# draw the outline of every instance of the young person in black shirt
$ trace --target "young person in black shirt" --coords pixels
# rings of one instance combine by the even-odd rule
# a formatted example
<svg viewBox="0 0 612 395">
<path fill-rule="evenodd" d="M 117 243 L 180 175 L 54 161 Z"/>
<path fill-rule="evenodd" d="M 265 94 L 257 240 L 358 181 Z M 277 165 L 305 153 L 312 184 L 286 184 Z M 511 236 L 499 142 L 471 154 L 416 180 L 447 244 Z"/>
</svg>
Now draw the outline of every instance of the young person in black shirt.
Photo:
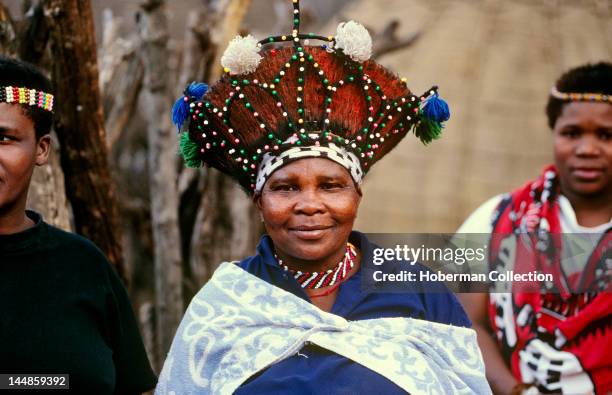
<svg viewBox="0 0 612 395">
<path fill-rule="evenodd" d="M 89 394 L 138 394 L 152 389 L 156 383 L 156 378 L 150 367 L 127 294 L 116 273 L 100 250 L 88 240 L 46 224 L 38 213 L 26 210 L 26 200 L 33 169 L 46 163 L 51 143 L 49 133 L 52 122 L 53 99 L 50 93 L 50 82 L 35 67 L 0 55 L 0 374 L 69 374 L 70 393 Z"/>
</svg>

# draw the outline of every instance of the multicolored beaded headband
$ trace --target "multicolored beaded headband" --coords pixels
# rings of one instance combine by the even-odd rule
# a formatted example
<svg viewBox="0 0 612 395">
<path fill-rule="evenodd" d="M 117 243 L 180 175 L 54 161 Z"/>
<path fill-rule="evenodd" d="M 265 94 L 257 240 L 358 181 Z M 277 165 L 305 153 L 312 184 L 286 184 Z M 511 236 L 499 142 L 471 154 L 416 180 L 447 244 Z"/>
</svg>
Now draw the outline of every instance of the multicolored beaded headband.
<svg viewBox="0 0 612 395">
<path fill-rule="evenodd" d="M 52 113 L 54 96 L 51 94 L 38 90 L 20 87 L 5 86 L 7 87 L 0 87 L 0 102 L 3 102 L 11 104 L 22 104 L 37 107 Z"/>
<path fill-rule="evenodd" d="M 209 91 L 207 84 L 191 83 L 173 107 L 173 121 L 181 132 L 181 151 L 188 166 L 198 167 L 205 163 L 233 177 L 250 193 L 258 192 L 273 171 L 292 161 L 307 157 L 326 157 L 346 167 L 356 182 L 411 130 L 425 144 L 440 137 L 443 122 L 450 118 L 448 105 L 438 96 L 437 87 L 433 87 L 423 95 L 416 96 L 407 88 L 405 79 L 400 79 L 370 59 L 373 42 L 366 28 L 353 21 L 339 24 L 335 37 L 300 33 L 300 8 L 298 0 L 293 0 L 293 29 L 290 35 L 272 36 L 260 42 L 250 35 L 233 39 L 221 58 L 225 74 Z M 310 41 L 323 41 L 323 45 L 311 46 Z M 293 43 L 290 47 L 278 47 L 284 43 Z"/>
<path fill-rule="evenodd" d="M 566 93 L 560 92 L 554 85 L 551 89 L 550 95 L 555 98 L 560 100 L 567 101 L 574 101 L 597 102 L 603 102 L 612 103 L 612 95 L 608 95 L 600 93 L 576 93 L 572 92 L 570 93 Z"/>
</svg>

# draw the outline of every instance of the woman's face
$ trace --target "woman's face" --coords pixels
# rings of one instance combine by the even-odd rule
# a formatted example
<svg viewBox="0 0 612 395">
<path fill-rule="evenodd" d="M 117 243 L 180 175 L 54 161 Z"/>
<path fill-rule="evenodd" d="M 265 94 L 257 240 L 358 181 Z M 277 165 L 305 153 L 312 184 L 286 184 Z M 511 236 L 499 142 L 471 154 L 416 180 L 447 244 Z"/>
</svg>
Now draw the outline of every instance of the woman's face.
<svg viewBox="0 0 612 395">
<path fill-rule="evenodd" d="M 28 188 L 34 167 L 46 163 L 49 150 L 50 139 L 48 135 L 37 140 L 32 121 L 24 114 L 23 110 L 19 105 L 0 103 L 0 217 L 12 210 L 23 210 L 25 206 Z"/>
<path fill-rule="evenodd" d="M 261 193 L 253 198 L 259 210 L 267 232 L 273 240 L 277 253 L 281 256 L 307 261 L 321 261 L 330 257 L 343 254 L 346 242 L 353 227 L 361 197 L 348 171 L 340 165 L 328 159 L 316 158 L 306 158 L 291 163 L 274 172 L 267 181 Z"/>
<path fill-rule="evenodd" d="M 612 192 L 612 105 L 605 103 L 572 102 L 564 105 L 562 112 L 556 122 L 553 130 L 555 163 L 559 172 L 563 194 L 585 197 L 598 197 L 602 195 L 610 196 Z"/>
</svg>

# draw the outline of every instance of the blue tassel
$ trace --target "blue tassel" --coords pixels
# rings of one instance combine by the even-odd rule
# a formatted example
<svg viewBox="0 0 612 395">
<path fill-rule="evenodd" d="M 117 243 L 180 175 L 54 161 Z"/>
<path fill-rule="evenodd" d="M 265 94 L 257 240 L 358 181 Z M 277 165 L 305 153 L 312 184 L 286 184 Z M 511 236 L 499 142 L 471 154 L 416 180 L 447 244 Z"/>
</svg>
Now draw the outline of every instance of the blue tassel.
<svg viewBox="0 0 612 395">
<path fill-rule="evenodd" d="M 185 95 L 193 97 L 197 100 L 201 100 L 201 99 L 207 91 L 208 89 L 208 85 L 204 83 L 200 83 L 192 82 L 186 89 L 184 93 L 185 93 Z"/>
<path fill-rule="evenodd" d="M 422 109 L 423 115 L 430 120 L 440 123 L 447 121 L 450 117 L 450 111 L 447 103 L 443 99 L 439 98 L 438 94 L 436 91 L 432 96 L 427 99 Z"/>
<path fill-rule="evenodd" d="M 184 97 L 180 97 L 175 103 L 172 110 L 172 122 L 176 125 L 178 130 L 180 131 L 184 122 L 185 122 L 189 114 L 188 110 L 189 108 L 189 101 Z"/>
<path fill-rule="evenodd" d="M 200 100 L 208 90 L 208 84 L 192 82 L 184 91 L 184 96 L 178 99 L 175 103 L 172 110 L 172 122 L 176 125 L 178 130 L 180 131 L 183 125 L 189 116 L 190 97 L 196 100 Z"/>
</svg>

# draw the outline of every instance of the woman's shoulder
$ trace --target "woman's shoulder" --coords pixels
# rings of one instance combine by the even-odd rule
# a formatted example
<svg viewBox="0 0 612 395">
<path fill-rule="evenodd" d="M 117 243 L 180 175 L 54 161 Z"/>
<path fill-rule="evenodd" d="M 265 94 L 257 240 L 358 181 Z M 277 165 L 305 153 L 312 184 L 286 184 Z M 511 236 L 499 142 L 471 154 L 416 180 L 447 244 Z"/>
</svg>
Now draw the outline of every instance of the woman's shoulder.
<svg viewBox="0 0 612 395">
<path fill-rule="evenodd" d="M 106 262 L 107 261 L 106 257 L 99 247 L 90 240 L 78 234 L 66 231 L 51 225 L 47 225 L 49 237 L 49 247 L 53 249 L 58 255 L 62 256 L 78 258 L 88 258 L 93 260 Z"/>
<path fill-rule="evenodd" d="M 472 324 L 454 292 L 448 288 L 444 281 L 433 280 L 427 280 L 419 281 L 420 292 L 419 296 L 423 304 L 426 320 L 456 326 L 471 328 Z M 435 271 L 425 265 L 417 262 L 414 266 L 419 273 L 424 272 L 431 274 Z M 418 273 L 419 278 L 423 277 Z"/>
<path fill-rule="evenodd" d="M 459 228 L 456 233 L 491 233 L 492 229 L 492 221 L 494 213 L 499 204 L 506 194 L 499 194 L 487 200 L 472 212 Z"/>
<path fill-rule="evenodd" d="M 98 247 L 90 240 L 78 234 L 66 231 L 49 224 L 47 224 L 48 234 L 48 240 L 49 246 L 62 253 L 75 253 L 91 257 L 104 258 L 104 255 Z"/>
<path fill-rule="evenodd" d="M 446 292 L 436 293 L 425 293 L 423 298 L 425 303 L 428 320 L 440 323 L 464 327 L 471 328 L 472 324 L 461 304 L 455 294 L 449 290 L 444 291 Z"/>
<path fill-rule="evenodd" d="M 377 310 L 387 316 L 402 316 L 421 319 L 456 326 L 471 327 L 471 323 L 454 293 L 442 282 L 432 280 L 422 281 L 421 273 L 433 271 L 417 261 L 410 264 L 392 264 L 395 262 L 387 262 L 389 267 L 373 265 L 373 251 L 381 248 L 373 242 L 364 234 L 359 232 L 353 232 L 352 237 L 354 241 L 358 243 L 363 255 L 360 292 L 367 288 L 369 295 L 361 302 L 367 304 L 361 309 L 370 310 Z M 396 275 L 409 273 L 406 281 L 376 281 L 375 273 L 389 272 Z"/>
<path fill-rule="evenodd" d="M 113 275 L 113 268 L 103 252 L 91 241 L 83 236 L 60 229 L 51 225 L 46 224 L 47 230 L 47 244 L 45 251 L 47 258 L 54 266 L 58 271 L 63 267 L 75 274 L 85 275 L 89 273 L 94 276 L 100 276 L 99 279 L 108 279 L 109 275 Z"/>
<path fill-rule="evenodd" d="M 383 292 L 371 291 L 359 304 L 352 313 L 360 315 L 359 312 L 363 312 L 369 315 L 374 315 L 378 317 L 406 317 L 420 319 L 450 325 L 471 328 L 471 322 L 454 293 L 446 287 L 445 283 L 434 281 L 415 283 L 413 287 L 409 287 L 404 290 L 395 289 L 391 292 Z M 376 318 L 367 316 L 358 319 Z"/>
</svg>

